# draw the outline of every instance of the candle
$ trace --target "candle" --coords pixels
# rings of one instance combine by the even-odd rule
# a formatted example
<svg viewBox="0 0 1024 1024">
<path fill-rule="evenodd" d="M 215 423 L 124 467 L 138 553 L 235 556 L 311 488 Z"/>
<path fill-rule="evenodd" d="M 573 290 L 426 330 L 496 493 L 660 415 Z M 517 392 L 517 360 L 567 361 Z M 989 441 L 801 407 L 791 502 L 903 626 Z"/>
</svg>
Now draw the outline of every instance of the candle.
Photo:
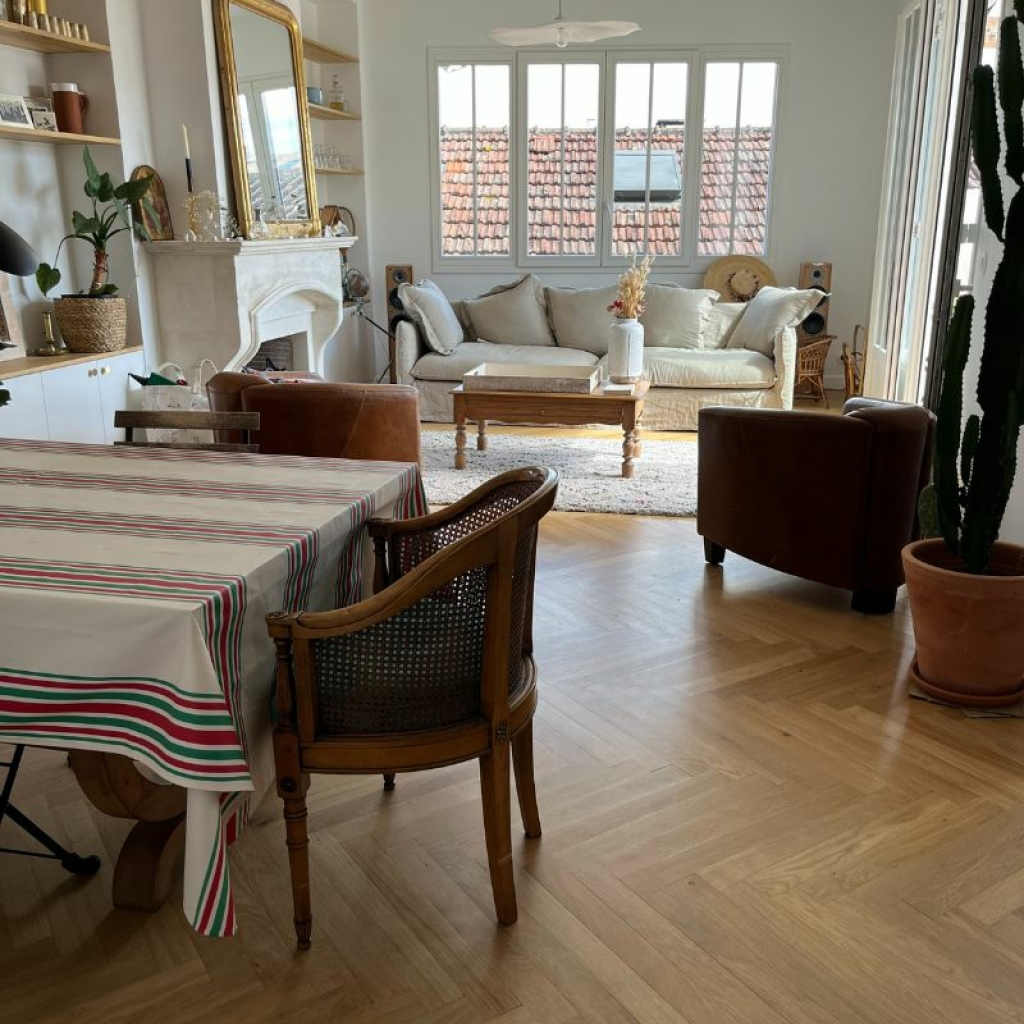
<svg viewBox="0 0 1024 1024">
<path fill-rule="evenodd" d="M 193 175 L 187 126 L 183 122 L 182 129 L 185 157 L 185 162 L 187 185 L 187 189 L 189 193 L 193 193 Z"/>
</svg>

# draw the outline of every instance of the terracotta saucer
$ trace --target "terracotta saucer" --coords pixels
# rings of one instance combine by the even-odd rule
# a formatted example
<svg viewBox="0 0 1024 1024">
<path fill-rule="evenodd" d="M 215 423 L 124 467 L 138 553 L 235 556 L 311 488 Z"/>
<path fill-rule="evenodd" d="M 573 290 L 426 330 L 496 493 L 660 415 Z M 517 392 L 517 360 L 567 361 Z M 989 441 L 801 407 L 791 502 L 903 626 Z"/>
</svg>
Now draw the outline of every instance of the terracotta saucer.
<svg viewBox="0 0 1024 1024">
<path fill-rule="evenodd" d="M 947 690 L 924 679 L 919 672 L 916 660 L 910 666 L 909 674 L 913 682 L 924 692 L 937 699 L 950 704 L 968 707 L 993 708 L 1011 705 L 1019 702 L 1024 693 L 1024 679 L 1016 690 L 1003 694 L 989 695 L 979 694 L 973 695 Z"/>
</svg>

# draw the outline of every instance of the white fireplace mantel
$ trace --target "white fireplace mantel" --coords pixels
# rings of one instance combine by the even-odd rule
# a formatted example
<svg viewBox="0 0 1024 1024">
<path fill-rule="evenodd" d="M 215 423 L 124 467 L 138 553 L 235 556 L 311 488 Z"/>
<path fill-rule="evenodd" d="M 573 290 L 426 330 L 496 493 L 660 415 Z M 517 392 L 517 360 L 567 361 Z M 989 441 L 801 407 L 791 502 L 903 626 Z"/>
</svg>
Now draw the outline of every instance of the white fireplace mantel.
<svg viewBox="0 0 1024 1024">
<path fill-rule="evenodd" d="M 324 350 L 341 326 L 344 313 L 340 254 L 357 240 L 352 236 L 337 238 L 281 239 L 258 241 L 237 240 L 208 243 L 173 241 L 147 243 L 145 249 L 152 261 L 163 360 L 178 364 L 188 373 L 207 357 L 221 370 L 238 370 L 251 360 L 263 342 L 294 334 L 300 339 L 293 347 L 294 368 L 324 373 Z"/>
</svg>

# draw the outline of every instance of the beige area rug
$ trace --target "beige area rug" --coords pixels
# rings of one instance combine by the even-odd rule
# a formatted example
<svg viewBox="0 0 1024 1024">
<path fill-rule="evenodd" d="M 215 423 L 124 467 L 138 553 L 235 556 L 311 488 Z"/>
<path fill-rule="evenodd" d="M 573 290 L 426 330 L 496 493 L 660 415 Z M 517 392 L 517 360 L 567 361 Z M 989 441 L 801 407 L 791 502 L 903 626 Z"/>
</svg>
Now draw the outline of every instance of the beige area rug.
<svg viewBox="0 0 1024 1024">
<path fill-rule="evenodd" d="M 692 516 L 696 513 L 697 485 L 697 443 L 693 440 L 644 440 L 642 457 L 636 461 L 634 479 L 621 478 L 622 444 L 615 436 L 588 438 L 560 436 L 553 432 L 545 436 L 522 434 L 488 434 L 488 450 L 477 452 L 475 433 L 470 430 L 467 444 L 468 468 L 460 471 L 454 469 L 455 435 L 453 430 L 427 430 L 422 433 L 423 474 L 428 502 L 441 506 L 455 501 L 491 477 L 505 471 L 526 466 L 548 466 L 560 471 L 560 482 L 556 510 L 645 515 Z"/>
</svg>

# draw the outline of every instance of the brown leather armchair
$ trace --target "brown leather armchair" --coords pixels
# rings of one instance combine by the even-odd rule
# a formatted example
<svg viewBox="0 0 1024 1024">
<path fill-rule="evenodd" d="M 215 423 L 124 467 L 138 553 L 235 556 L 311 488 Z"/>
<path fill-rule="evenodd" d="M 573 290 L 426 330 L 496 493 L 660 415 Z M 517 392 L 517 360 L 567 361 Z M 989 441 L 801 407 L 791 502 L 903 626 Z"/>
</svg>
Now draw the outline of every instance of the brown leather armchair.
<svg viewBox="0 0 1024 1024">
<path fill-rule="evenodd" d="M 920 407 L 857 397 L 846 402 L 841 417 L 801 411 L 756 410 L 718 407 L 702 409 L 699 414 L 698 534 L 703 535 L 707 562 L 720 565 L 727 549 L 762 564 L 799 577 L 853 591 L 852 609 L 869 615 L 893 611 L 897 588 L 904 582 L 900 551 L 917 535 L 917 497 L 929 479 L 934 415 Z"/>
<path fill-rule="evenodd" d="M 213 376 L 206 386 L 212 412 L 246 411 L 260 413 L 260 429 L 251 435 L 261 453 L 409 462 L 420 462 L 420 434 L 418 392 L 411 386 L 321 382 L 317 380 L 271 382 L 258 375 L 224 372 Z M 217 441 L 231 441 L 230 437 L 218 437 Z"/>
</svg>

